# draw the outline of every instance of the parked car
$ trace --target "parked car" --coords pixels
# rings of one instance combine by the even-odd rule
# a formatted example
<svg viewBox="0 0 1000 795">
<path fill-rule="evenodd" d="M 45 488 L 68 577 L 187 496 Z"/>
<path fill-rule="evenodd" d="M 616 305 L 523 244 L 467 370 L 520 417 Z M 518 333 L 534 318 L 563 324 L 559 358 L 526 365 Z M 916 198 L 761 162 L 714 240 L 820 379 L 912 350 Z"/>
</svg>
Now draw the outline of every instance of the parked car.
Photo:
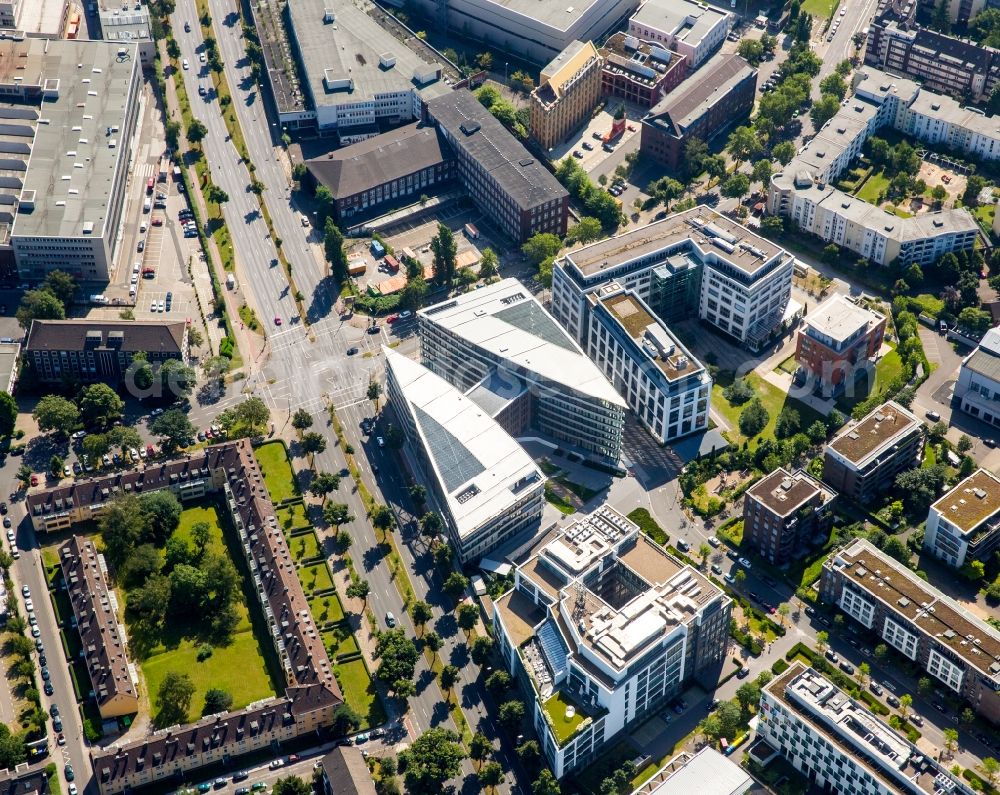
<svg viewBox="0 0 1000 795">
<path fill-rule="evenodd" d="M 886 702 L 891 706 L 895 708 L 900 707 L 900 701 L 896 696 L 892 694 L 888 694 L 886 697 Z"/>
<path fill-rule="evenodd" d="M 925 416 L 933 422 L 937 422 L 941 420 L 941 416 L 940 413 L 934 410 L 930 410 L 925 413 Z"/>
<path fill-rule="evenodd" d="M 912 723 L 917 726 L 923 726 L 924 722 L 923 718 L 919 714 L 913 713 L 909 715 L 908 720 Z"/>
<path fill-rule="evenodd" d="M 874 694 L 878 696 L 882 696 L 884 692 L 883 689 L 877 682 L 871 681 L 869 684 L 869 688 Z"/>
<path fill-rule="evenodd" d="M 752 564 L 749 560 L 744 557 L 739 557 L 738 562 L 739 564 L 748 570 L 752 568 Z"/>
<path fill-rule="evenodd" d="M 711 536 L 706 540 L 713 548 L 717 548 L 721 545 L 721 541 L 715 536 Z"/>
<path fill-rule="evenodd" d="M 712 572 L 717 575 L 722 575 L 723 571 L 719 564 L 712 564 L 711 569 Z"/>
<path fill-rule="evenodd" d="M 395 628 L 397 622 L 394 614 L 390 611 L 385 614 L 385 623 L 390 629 Z"/>
<path fill-rule="evenodd" d="M 855 673 L 855 669 L 852 664 L 845 660 L 841 660 L 838 664 L 838 666 L 841 670 L 849 675 L 853 675 Z"/>
<path fill-rule="evenodd" d="M 64 775 L 67 781 L 73 781 L 75 777 L 75 773 L 74 772 L 71 764 L 66 764 L 64 768 Z"/>
<path fill-rule="evenodd" d="M 825 657 L 830 661 L 834 663 L 838 663 L 840 659 L 836 652 L 831 649 L 827 649 L 825 652 Z"/>
<path fill-rule="evenodd" d="M 52 696 L 54 693 L 54 687 L 50 681 L 44 683 L 43 689 L 44 693 L 48 696 Z"/>
</svg>

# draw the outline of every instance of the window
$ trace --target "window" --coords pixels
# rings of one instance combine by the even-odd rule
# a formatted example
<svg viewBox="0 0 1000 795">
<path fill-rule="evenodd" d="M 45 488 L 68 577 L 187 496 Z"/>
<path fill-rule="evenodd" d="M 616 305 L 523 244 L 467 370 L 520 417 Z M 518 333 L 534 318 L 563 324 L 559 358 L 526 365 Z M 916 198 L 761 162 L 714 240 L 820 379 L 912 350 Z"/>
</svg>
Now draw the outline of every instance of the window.
<svg viewBox="0 0 1000 795">
<path fill-rule="evenodd" d="M 870 602 L 860 596 L 848 587 L 845 587 L 842 592 L 840 602 L 840 607 L 850 616 L 861 623 L 868 628 L 872 628 L 874 621 L 874 605 Z"/>
<path fill-rule="evenodd" d="M 937 651 L 932 649 L 929 655 L 927 667 L 928 672 L 939 679 L 956 692 L 960 692 L 964 673 L 961 667 L 946 658 Z"/>
<path fill-rule="evenodd" d="M 911 659 L 916 659 L 918 639 L 916 635 L 908 631 L 892 619 L 887 617 L 885 620 L 882 636 L 888 643 Z"/>
</svg>

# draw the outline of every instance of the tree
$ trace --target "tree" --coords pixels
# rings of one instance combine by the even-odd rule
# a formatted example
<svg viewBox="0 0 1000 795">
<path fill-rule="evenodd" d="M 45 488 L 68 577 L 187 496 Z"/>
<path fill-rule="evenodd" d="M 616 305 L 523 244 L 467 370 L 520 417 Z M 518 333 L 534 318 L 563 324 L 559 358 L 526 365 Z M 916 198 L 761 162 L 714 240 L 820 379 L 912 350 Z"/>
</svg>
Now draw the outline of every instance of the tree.
<svg viewBox="0 0 1000 795">
<path fill-rule="evenodd" d="M 355 598 L 360 599 L 366 604 L 368 596 L 370 592 L 370 583 L 364 579 L 359 579 L 349 585 L 345 591 L 346 595 L 350 598 Z"/>
<path fill-rule="evenodd" d="M 120 448 L 123 452 L 131 448 L 138 448 L 143 446 L 143 441 L 141 436 L 137 430 L 133 427 L 121 425 L 110 429 L 106 436 L 108 445 Z"/>
<path fill-rule="evenodd" d="M 439 223 L 437 234 L 431 239 L 431 248 L 433 253 L 434 277 L 437 282 L 448 287 L 452 284 L 457 267 L 457 244 L 452 231 L 444 223 Z"/>
<path fill-rule="evenodd" d="M 159 687 L 156 698 L 156 703 L 159 711 L 153 722 L 159 727 L 163 727 L 185 721 L 192 698 L 195 692 L 195 687 L 189 675 L 173 671 L 169 671 L 165 676 Z"/>
<path fill-rule="evenodd" d="M 160 490 L 143 494 L 139 497 L 140 507 L 142 511 L 144 523 L 143 541 L 147 541 L 161 547 L 179 525 L 182 509 L 179 501 L 171 490 Z"/>
<path fill-rule="evenodd" d="M 987 783 L 992 787 L 996 784 L 998 776 L 1000 773 L 1000 763 L 994 757 L 985 757 L 982 761 L 979 767 L 985 777 Z"/>
<path fill-rule="evenodd" d="M 475 605 L 467 602 L 464 602 L 458 606 L 456 613 L 458 626 L 468 633 L 474 628 L 479 618 L 479 610 Z"/>
<path fill-rule="evenodd" d="M 402 680 L 412 681 L 414 673 L 418 652 L 413 640 L 407 637 L 402 628 L 385 631 L 379 634 L 376 643 L 375 657 L 380 660 L 376 673 L 377 678 L 387 683 L 392 689 L 397 690 L 397 684 Z"/>
<path fill-rule="evenodd" d="M 510 675 L 506 671 L 500 670 L 496 670 L 486 678 L 486 684 L 487 687 L 495 697 L 504 694 L 511 686 L 513 681 Z"/>
<path fill-rule="evenodd" d="M 962 309 L 958 317 L 958 321 L 959 325 L 967 329 L 976 335 L 983 335 L 989 330 L 992 325 L 992 315 L 987 311 L 970 306 Z"/>
<path fill-rule="evenodd" d="M 315 432 L 308 432 L 303 435 L 301 442 L 303 450 L 307 453 L 313 454 L 323 452 L 326 448 L 327 443 L 325 438 L 321 433 Z"/>
<path fill-rule="evenodd" d="M 726 148 L 732 156 L 738 167 L 743 162 L 754 159 L 763 149 L 759 135 L 748 126 L 739 126 L 732 131 L 726 144 Z"/>
<path fill-rule="evenodd" d="M 762 43 L 758 40 L 748 38 L 741 40 L 738 46 L 737 53 L 755 67 L 759 65 L 764 55 L 764 48 Z"/>
<path fill-rule="evenodd" d="M 735 173 L 729 177 L 720 190 L 724 196 L 740 200 L 749 192 L 750 186 L 750 179 L 746 174 L 740 173 Z"/>
<path fill-rule="evenodd" d="M 900 713 L 905 721 L 913 700 L 911 694 L 903 694 L 900 698 Z"/>
<path fill-rule="evenodd" d="M 235 418 L 237 423 L 243 426 L 246 431 L 252 436 L 260 434 L 270 419 L 270 412 L 263 400 L 257 397 L 249 397 L 235 407 Z"/>
<path fill-rule="evenodd" d="M 703 565 L 711 553 L 712 548 L 708 543 L 703 542 L 699 547 L 698 552 L 701 559 Z"/>
<path fill-rule="evenodd" d="M 336 281 L 341 282 L 347 278 L 349 266 L 343 235 L 332 217 L 327 217 L 324 228 L 324 250 L 326 261 L 330 264 L 331 274 Z"/>
<path fill-rule="evenodd" d="M 425 505 L 427 497 L 427 491 L 426 487 L 418 483 L 413 483 L 408 488 L 408 494 L 414 505 L 420 507 Z"/>
<path fill-rule="evenodd" d="M 377 529 L 381 530 L 383 534 L 389 531 L 393 527 L 395 522 L 393 513 L 386 505 L 377 505 L 372 511 L 370 516 L 373 526 Z"/>
<path fill-rule="evenodd" d="M 418 600 L 411 605 L 410 609 L 411 617 L 415 626 L 421 630 L 433 616 L 432 608 L 426 601 Z"/>
<path fill-rule="evenodd" d="M 481 52 L 476 57 L 476 63 L 479 68 L 485 71 L 489 71 L 492 67 L 493 61 L 492 53 L 488 52 Z"/>
<path fill-rule="evenodd" d="M 888 657 L 889 650 L 887 645 L 883 643 L 878 643 L 874 649 L 874 659 L 881 664 L 885 662 Z"/>
<path fill-rule="evenodd" d="M 18 412 L 18 408 L 16 402 L 8 392 L 0 391 L 0 436 L 8 437 L 13 434 L 16 422 Z"/>
<path fill-rule="evenodd" d="M 341 525 L 348 523 L 354 520 L 354 516 L 349 512 L 349 506 L 343 503 L 328 503 L 324 506 L 323 513 L 323 519 L 330 525 L 336 526 L 339 531 Z"/>
<path fill-rule="evenodd" d="M 836 96 L 838 100 L 842 101 L 847 94 L 848 88 L 843 78 L 835 71 L 823 79 L 820 83 L 820 90 L 821 94 L 830 94 Z"/>
<path fill-rule="evenodd" d="M 748 681 L 741 685 L 736 692 L 736 697 L 742 711 L 744 718 L 749 718 L 753 713 L 760 700 L 761 691 L 761 687 L 756 681 Z"/>
<path fill-rule="evenodd" d="M 492 248 L 486 247 L 481 253 L 478 276 L 487 281 L 494 278 L 499 275 L 499 258 Z M 582 219 L 581 222 L 587 219 Z"/>
<path fill-rule="evenodd" d="M 943 730 L 944 750 L 949 756 L 953 755 L 958 745 L 958 730 L 951 728 L 947 728 Z"/>
<path fill-rule="evenodd" d="M 557 235 L 549 233 L 537 233 L 527 240 L 522 246 L 522 251 L 531 263 L 537 266 L 545 260 L 556 256 L 562 247 L 562 242 Z"/>
<path fill-rule="evenodd" d="M 972 174 L 967 179 L 966 189 L 963 195 L 963 203 L 968 207 L 976 207 L 979 203 L 979 195 L 987 185 L 986 179 L 978 174 Z"/>
<path fill-rule="evenodd" d="M 487 663 L 493 651 L 494 645 L 493 641 L 488 635 L 478 635 L 472 639 L 470 650 L 470 655 L 472 659 L 476 664 L 481 666 Z"/>
<path fill-rule="evenodd" d="M 512 735 L 517 734 L 521 727 L 525 714 L 525 706 L 522 701 L 510 700 L 501 705 L 499 709 L 498 716 L 499 723 Z"/>
<path fill-rule="evenodd" d="M 491 740 L 479 731 L 473 736 L 469 744 L 469 757 L 475 761 L 481 763 L 488 759 L 494 752 L 494 748 Z"/>
<path fill-rule="evenodd" d="M 669 211 L 670 203 L 680 197 L 684 193 L 685 187 L 682 183 L 675 179 L 665 176 L 654 181 L 649 185 L 647 190 L 652 198 L 657 202 L 663 204 L 665 209 Z"/>
<path fill-rule="evenodd" d="M 60 270 L 53 270 L 48 273 L 40 289 L 47 291 L 56 297 L 67 312 L 71 308 L 78 288 L 77 280 L 67 272 Z"/>
<path fill-rule="evenodd" d="M 800 416 L 798 411 L 790 407 L 785 407 L 778 415 L 775 426 L 775 436 L 779 439 L 784 439 L 795 435 L 799 431 L 800 425 Z"/>
<path fill-rule="evenodd" d="M 435 727 L 426 731 L 416 739 L 405 753 L 406 764 L 404 778 L 407 791 L 416 795 L 439 795 L 445 782 L 459 774 L 465 753 L 455 732 L 441 727 Z"/>
<path fill-rule="evenodd" d="M 202 712 L 203 715 L 211 715 L 228 711 L 231 707 L 233 702 L 233 697 L 228 691 L 218 688 L 210 688 L 205 695 L 205 703 Z"/>
<path fill-rule="evenodd" d="M 818 650 L 822 653 L 828 648 L 829 642 L 829 634 L 825 631 L 819 631 L 816 635 L 816 645 Z"/>
<path fill-rule="evenodd" d="M 918 679 L 918 692 L 925 695 L 930 693 L 933 688 L 933 683 L 929 677 L 923 676 Z"/>
<path fill-rule="evenodd" d="M 194 119 L 188 126 L 186 132 L 186 139 L 189 144 L 199 146 L 208 132 L 207 128 L 200 120 Z"/>
<path fill-rule="evenodd" d="M 946 480 L 946 472 L 942 465 L 936 464 L 929 467 L 910 470 L 898 474 L 895 483 L 896 488 L 899 492 L 908 496 L 908 507 L 915 513 L 926 510 L 939 493 Z"/>
<path fill-rule="evenodd" d="M 53 454 L 49 463 L 49 473 L 56 479 L 63 477 L 63 470 L 65 463 L 63 458 L 57 454 Z"/>
<path fill-rule="evenodd" d="M 438 513 L 432 511 L 428 511 L 421 517 L 420 522 L 421 534 L 430 539 L 436 538 L 440 532 L 443 526 L 443 521 L 441 517 Z"/>
<path fill-rule="evenodd" d="M 741 434 L 747 438 L 751 438 L 762 432 L 770 419 L 770 415 L 759 398 L 754 398 L 742 410 L 739 417 L 739 425 Z"/>
<path fill-rule="evenodd" d="M 971 726 L 975 721 L 976 716 L 970 707 L 964 707 L 959 715 L 959 722 L 965 726 Z"/>
<path fill-rule="evenodd" d="M 170 454 L 180 446 L 185 444 L 194 437 L 195 429 L 185 413 L 179 409 L 173 408 L 166 411 L 150 423 L 149 428 L 160 440 L 165 453 Z"/>
<path fill-rule="evenodd" d="M 274 783 L 272 790 L 272 795 L 312 795 L 312 788 L 303 778 L 293 775 L 278 778 Z"/>
<path fill-rule="evenodd" d="M 840 101 L 837 96 L 827 93 L 821 95 L 820 99 L 814 103 L 810 111 L 810 117 L 816 129 L 819 129 L 837 113 L 840 107 Z"/>
<path fill-rule="evenodd" d="M 361 718 L 346 702 L 336 709 L 333 719 L 333 729 L 336 735 L 345 735 L 357 730 L 361 724 Z"/>
<path fill-rule="evenodd" d="M 751 176 L 753 182 L 761 183 L 762 187 L 767 187 L 773 171 L 773 167 L 770 161 L 766 159 L 760 159 L 754 163 Z"/>
<path fill-rule="evenodd" d="M 866 662 L 862 662 L 857 666 L 856 673 L 856 677 L 859 684 L 863 687 L 870 677 L 870 665 Z"/>
<path fill-rule="evenodd" d="M 450 691 L 458 680 L 459 676 L 459 669 L 455 666 L 450 664 L 444 666 L 441 670 L 439 676 L 440 686 L 446 693 Z"/>
<path fill-rule="evenodd" d="M 738 378 L 723 389 L 723 396 L 732 406 L 740 406 L 752 399 L 755 393 L 745 379 Z"/>
<path fill-rule="evenodd" d="M 443 585 L 444 591 L 455 600 L 463 595 L 468 587 L 469 581 L 464 575 L 457 571 L 453 571 L 446 579 Z"/>
<path fill-rule="evenodd" d="M 532 795 L 561 795 L 561 788 L 559 782 L 548 768 L 543 768 L 538 777 L 532 785 Z"/>
<path fill-rule="evenodd" d="M 772 156 L 783 165 L 787 165 L 795 155 L 796 151 L 795 144 L 790 141 L 784 141 L 775 145 L 772 149 Z"/>
<path fill-rule="evenodd" d="M 33 319 L 55 319 L 60 320 L 65 318 L 65 308 L 61 301 L 52 293 L 46 290 L 39 289 L 37 290 L 30 290 L 24 294 L 15 315 L 20 326 L 26 330 L 30 328 Z"/>
<path fill-rule="evenodd" d="M 431 650 L 432 654 L 436 654 L 441 648 L 443 644 L 443 640 L 437 632 L 431 631 L 425 634 L 423 638 L 425 646 Z"/>
<path fill-rule="evenodd" d="M 312 415 L 305 408 L 300 408 L 295 411 L 292 417 L 291 424 L 297 430 L 302 431 L 307 429 L 312 426 L 313 422 Z"/>
<path fill-rule="evenodd" d="M 504 783 L 506 779 L 503 769 L 499 763 L 495 761 L 491 761 L 482 765 L 477 774 L 480 784 L 487 790 L 495 790 L 496 787 Z"/>
<path fill-rule="evenodd" d="M 62 436 L 68 436 L 80 421 L 80 414 L 75 404 L 61 396 L 53 395 L 46 395 L 39 400 L 32 414 L 40 430 L 44 432 L 51 430 Z"/>
<path fill-rule="evenodd" d="M 338 489 L 340 484 L 340 476 L 329 472 L 318 472 L 313 478 L 309 486 L 310 493 L 324 500 L 332 492 Z"/>
<path fill-rule="evenodd" d="M 121 418 L 124 407 L 124 403 L 118 394 L 105 383 L 95 383 L 85 388 L 82 392 L 79 399 L 79 408 L 85 422 L 91 426 L 106 427 Z"/>
</svg>

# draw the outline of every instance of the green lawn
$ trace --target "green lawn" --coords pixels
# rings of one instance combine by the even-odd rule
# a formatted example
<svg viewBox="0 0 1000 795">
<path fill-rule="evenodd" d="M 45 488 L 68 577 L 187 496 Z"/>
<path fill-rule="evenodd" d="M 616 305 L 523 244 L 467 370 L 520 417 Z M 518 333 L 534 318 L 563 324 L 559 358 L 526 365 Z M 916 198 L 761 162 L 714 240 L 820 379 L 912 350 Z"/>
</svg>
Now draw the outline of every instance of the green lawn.
<svg viewBox="0 0 1000 795">
<path fill-rule="evenodd" d="M 306 593 L 333 588 L 333 581 L 328 566 L 324 562 L 299 568 L 298 575 L 301 583 Z"/>
<path fill-rule="evenodd" d="M 347 703 L 362 719 L 361 729 L 366 729 L 385 723 L 386 717 L 374 684 L 362 659 L 358 658 L 349 662 L 335 665 L 334 672 Z"/>
<path fill-rule="evenodd" d="M 777 418 L 784 406 L 794 409 L 800 414 L 800 429 L 805 430 L 817 419 L 824 420 L 823 416 L 810 407 L 798 400 L 790 397 L 775 386 L 764 380 L 755 373 L 750 373 L 746 378 L 747 383 L 753 389 L 755 396 L 759 397 L 769 414 L 769 420 L 763 431 L 753 439 L 773 438 Z M 739 430 L 739 416 L 746 404 L 739 406 L 732 406 L 723 395 L 724 386 L 717 381 L 713 384 L 712 405 L 726 420 L 730 427 L 728 435 L 733 444 L 742 444 L 745 440 Z"/>
<path fill-rule="evenodd" d="M 293 537 L 288 539 L 288 545 L 293 559 L 298 562 L 315 558 L 321 555 L 321 551 L 315 531 L 310 531 Z"/>
<path fill-rule="evenodd" d="M 294 475 L 284 445 L 279 442 L 270 442 L 255 448 L 255 454 L 264 476 L 266 485 L 273 503 L 279 503 L 296 496 L 297 492 L 295 486 Z"/>
<path fill-rule="evenodd" d="M 543 708 L 550 720 L 556 742 L 561 746 L 573 736 L 586 717 L 576 703 L 561 691 L 557 691 L 544 703 Z M 575 707 L 575 712 L 572 717 L 567 718 L 565 709 L 569 706 Z"/>
<path fill-rule="evenodd" d="M 332 628 L 321 633 L 324 644 L 333 660 L 342 655 L 355 654 L 359 652 L 359 646 L 351 631 L 348 622 L 342 621 Z"/>
<path fill-rule="evenodd" d="M 857 198 L 868 203 L 873 204 L 877 203 L 880 195 L 884 194 L 888 189 L 891 181 L 885 176 L 883 170 L 871 175 L 862 185 L 856 194 Z"/>
<path fill-rule="evenodd" d="M 342 621 L 345 616 L 341 602 L 335 593 L 320 597 L 314 597 L 307 599 L 310 606 L 311 613 L 318 626 L 323 626 Z"/>
<path fill-rule="evenodd" d="M 190 640 L 183 640 L 178 647 L 152 656 L 142 662 L 141 666 L 150 698 L 154 703 L 160 685 L 167 673 L 173 671 L 189 675 L 196 689 L 187 718 L 193 721 L 201 715 L 207 690 L 218 687 L 227 691 L 233 696 L 233 707 L 238 708 L 258 700 L 277 695 L 268 674 L 263 653 L 251 629 L 234 634 L 233 642 L 227 647 L 215 647 L 211 656 L 201 662 L 197 661 L 198 645 Z"/>
<path fill-rule="evenodd" d="M 801 6 L 801 10 L 812 15 L 821 21 L 829 18 L 838 4 L 838 0 L 804 0 Z"/>
<path fill-rule="evenodd" d="M 856 382 L 853 396 L 843 395 L 837 400 L 837 405 L 840 410 L 849 414 L 856 404 L 865 400 L 869 395 L 885 389 L 887 385 L 903 373 L 903 362 L 895 347 L 876 363 L 875 372 L 875 382 L 870 388 L 866 378 L 861 378 Z"/>
<path fill-rule="evenodd" d="M 197 548 L 191 536 L 192 527 L 200 522 L 206 522 L 210 528 L 210 538 L 207 548 L 207 552 L 226 554 L 225 544 L 223 538 L 217 508 L 213 505 L 186 507 L 182 512 L 180 522 L 173 535 L 186 541 L 191 549 Z"/>
<path fill-rule="evenodd" d="M 311 527 L 306 511 L 305 504 L 298 502 L 276 509 L 276 516 L 281 527 L 285 530 L 286 534 L 300 528 Z"/>
</svg>

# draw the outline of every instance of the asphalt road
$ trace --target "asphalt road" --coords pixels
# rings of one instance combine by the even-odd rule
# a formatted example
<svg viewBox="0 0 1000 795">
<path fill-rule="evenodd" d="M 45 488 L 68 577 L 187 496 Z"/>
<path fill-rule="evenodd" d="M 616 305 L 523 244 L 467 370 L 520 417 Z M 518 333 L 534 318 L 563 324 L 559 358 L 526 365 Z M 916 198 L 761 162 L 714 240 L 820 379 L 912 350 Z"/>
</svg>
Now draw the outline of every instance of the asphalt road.
<svg viewBox="0 0 1000 795">
<path fill-rule="evenodd" d="M 278 254 L 262 215 L 258 199 L 250 190 L 250 174 L 233 145 L 228 139 L 228 132 L 213 88 L 209 88 L 207 97 L 198 96 L 198 85 L 213 86 L 207 64 L 202 64 L 199 57 L 205 50 L 194 0 L 180 0 L 172 17 L 174 31 L 184 59 L 189 62 L 189 69 L 181 71 L 194 116 L 205 124 L 208 132 L 202 143 L 205 158 L 210 165 L 213 182 L 228 194 L 230 200 L 223 205 L 223 212 L 235 250 L 238 276 L 243 289 L 251 293 L 261 322 L 270 329 L 275 327 L 275 317 L 293 325 L 300 322 L 291 290 L 278 259 Z M 191 31 L 183 30 L 187 22 Z"/>
</svg>

